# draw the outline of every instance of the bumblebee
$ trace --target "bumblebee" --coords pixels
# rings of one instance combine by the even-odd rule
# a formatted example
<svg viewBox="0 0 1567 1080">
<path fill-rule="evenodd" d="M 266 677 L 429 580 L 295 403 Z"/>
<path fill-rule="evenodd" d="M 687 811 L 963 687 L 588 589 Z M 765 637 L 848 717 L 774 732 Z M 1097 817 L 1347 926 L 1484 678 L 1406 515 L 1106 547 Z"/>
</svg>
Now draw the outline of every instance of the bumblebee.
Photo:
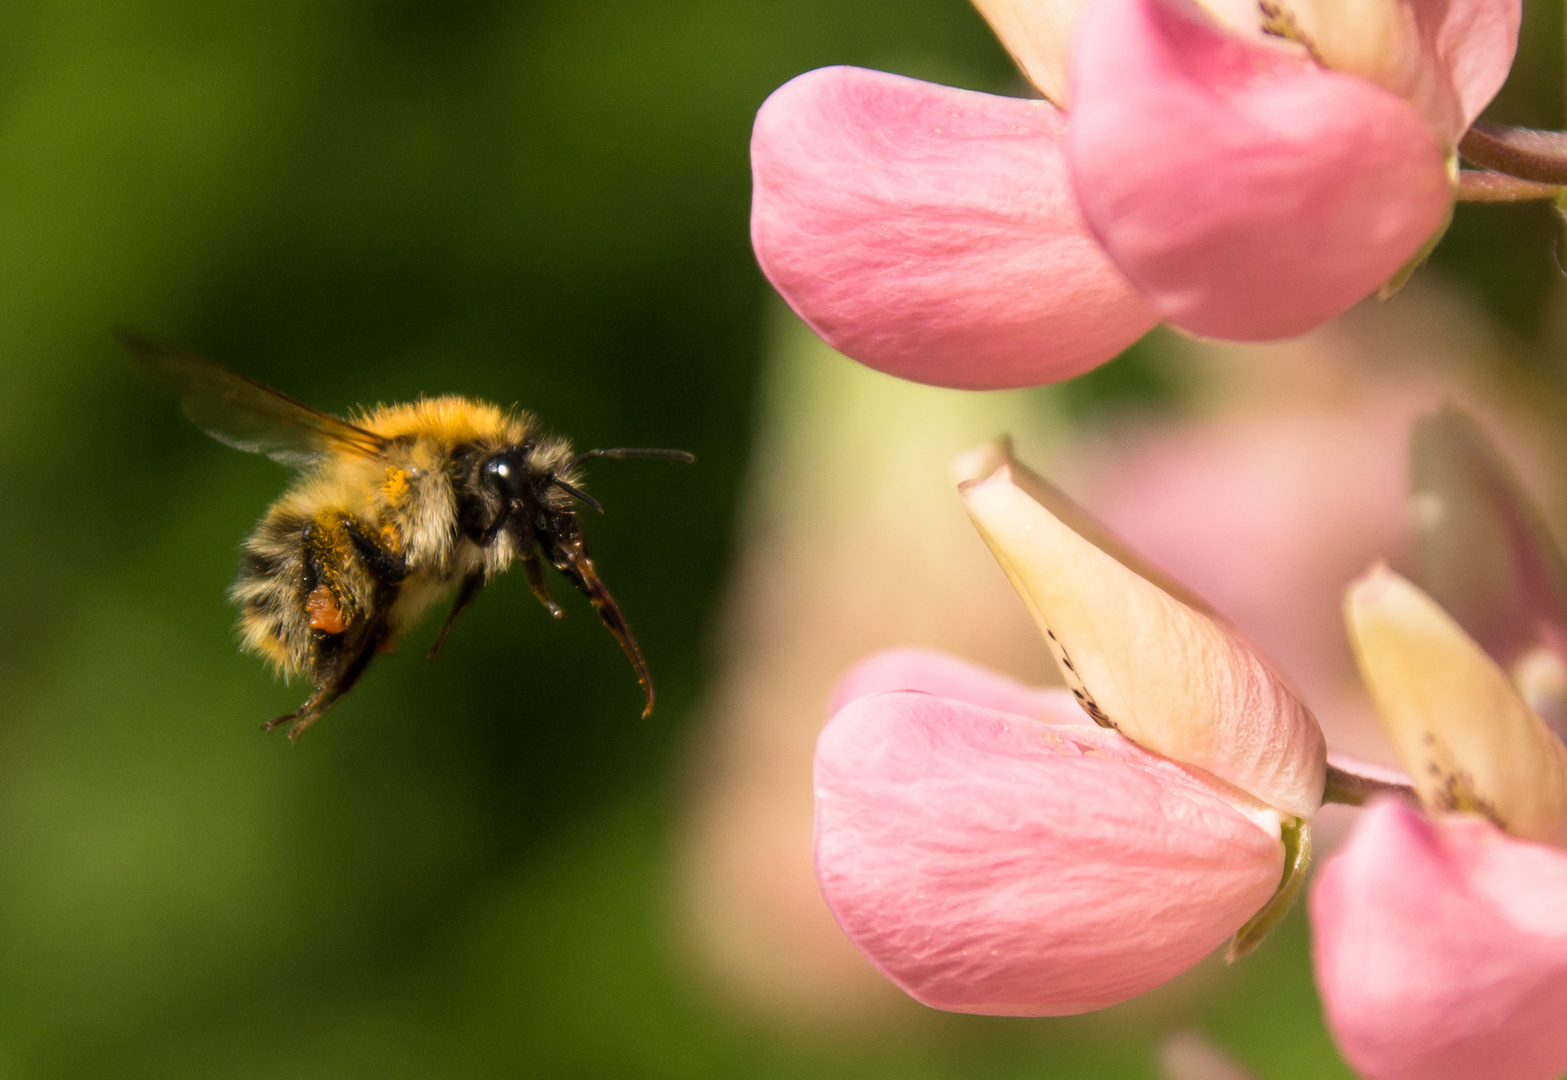
<svg viewBox="0 0 1567 1080">
<path fill-rule="evenodd" d="M 126 347 L 179 394 L 185 417 L 218 441 L 303 470 L 289 490 L 271 506 L 243 545 L 243 564 L 228 594 L 240 610 L 238 632 L 243 648 L 268 660 L 285 677 L 306 673 L 315 688 L 298 710 L 263 724 L 267 732 L 285 725 L 294 741 L 356 683 L 377 653 L 390 651 L 401 634 L 455 587 L 455 599 L 428 657 L 436 658 L 455 622 L 489 581 L 519 559 L 533 593 L 554 618 L 564 617 L 546 586 L 541 562 L 547 561 L 587 598 L 631 662 L 645 695 L 644 718 L 654 709 L 654 689 L 643 654 L 590 558 L 579 526 L 577 505 L 603 509 L 582 487 L 582 464 L 590 459 L 648 457 L 694 462 L 687 452 L 661 449 L 603 449 L 574 453 L 568 440 L 542 432 L 534 415 L 452 395 L 366 409 L 347 420 L 311 408 L 279 392 L 193 355 L 166 349 L 123 330 L 115 332 Z"/>
</svg>

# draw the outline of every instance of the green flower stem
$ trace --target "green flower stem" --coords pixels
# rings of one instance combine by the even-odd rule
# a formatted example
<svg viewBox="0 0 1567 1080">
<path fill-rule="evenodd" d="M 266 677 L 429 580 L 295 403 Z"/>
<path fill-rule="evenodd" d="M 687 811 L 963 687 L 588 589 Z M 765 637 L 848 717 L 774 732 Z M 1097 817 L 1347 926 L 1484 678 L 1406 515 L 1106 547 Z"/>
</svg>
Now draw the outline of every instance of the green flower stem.
<svg viewBox="0 0 1567 1080">
<path fill-rule="evenodd" d="M 1311 855 L 1310 823 L 1301 818 L 1286 818 L 1281 825 L 1281 840 L 1284 846 L 1285 864 L 1281 881 L 1273 895 L 1253 917 L 1238 930 L 1225 955 L 1226 963 L 1232 963 L 1254 950 L 1289 911 L 1304 882 Z"/>
<path fill-rule="evenodd" d="M 1459 143 L 1459 151 L 1464 159 L 1474 164 L 1518 178 L 1553 185 L 1567 184 L 1567 133 L 1490 124 L 1474 124 Z"/>
<path fill-rule="evenodd" d="M 1468 202 L 1514 202 L 1556 198 L 1564 189 L 1557 185 L 1522 179 L 1499 171 L 1464 169 L 1458 175 L 1457 200 Z"/>
<path fill-rule="evenodd" d="M 1392 782 L 1350 772 L 1329 763 L 1327 767 L 1326 783 L 1323 799 L 1323 804 L 1332 803 L 1354 806 L 1361 806 L 1375 796 L 1386 795 L 1401 799 L 1415 806 L 1420 804 L 1413 785 Z"/>
</svg>

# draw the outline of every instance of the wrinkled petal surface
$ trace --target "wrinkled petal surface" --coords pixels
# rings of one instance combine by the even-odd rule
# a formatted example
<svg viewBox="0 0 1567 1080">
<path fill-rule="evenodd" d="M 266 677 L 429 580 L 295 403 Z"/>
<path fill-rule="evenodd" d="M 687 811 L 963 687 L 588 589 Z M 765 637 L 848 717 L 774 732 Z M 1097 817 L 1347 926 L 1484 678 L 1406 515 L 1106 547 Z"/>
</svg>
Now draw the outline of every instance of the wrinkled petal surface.
<svg viewBox="0 0 1567 1080">
<path fill-rule="evenodd" d="M 987 479 L 960 488 L 971 518 L 1042 629 L 1068 685 L 1094 720 L 1173 760 L 1201 768 L 1271 806 L 1299 817 L 1310 817 L 1319 804 L 1325 779 L 1325 742 L 1314 717 L 1258 654 L 1217 621 L 1176 599 L 1079 535 L 1014 481 L 1007 465 Z"/>
<path fill-rule="evenodd" d="M 1518 693 L 1504 672 L 1429 595 L 1380 564 L 1351 585 L 1345 600 L 1346 622 L 1358 665 L 1397 754 L 1428 809 L 1480 812 L 1517 836 L 1567 845 L 1567 750 Z"/>
<path fill-rule="evenodd" d="M 758 113 L 751 145 L 753 176 L 752 239 L 761 268 L 793 309 L 834 348 L 876 369 L 921 382 L 972 389 L 1030 385 L 1070 378 L 1108 360 L 1148 330 L 1157 318 L 1105 255 L 1083 223 L 1068 180 L 1060 141 L 1067 119 L 1048 102 L 1012 99 L 958 90 L 862 69 L 839 67 L 808 72 L 775 91 Z"/>
<path fill-rule="evenodd" d="M 1457 818 L 1434 824 L 1412 809 L 1389 800 L 1365 810 L 1350 842 L 1320 870 L 1311 900 L 1316 976 L 1330 1029 L 1346 1059 L 1366 1080 L 1554 1080 L 1567 1070 L 1567 864 L 1562 851 L 1510 838 L 1478 818 Z"/>
<path fill-rule="evenodd" d="M 1282 874 L 1282 844 L 1176 765 L 1141 750 L 1113 732 L 1085 726 L 1056 726 L 922 693 L 892 693 L 858 699 L 833 717 L 819 739 L 815 767 L 817 870 L 823 893 L 844 931 L 884 974 L 919 1001 L 946 1010 L 1007 1015 L 1061 1015 L 1099 1008 L 1147 991 L 1192 965 L 1234 933 L 1273 894 Z"/>
<path fill-rule="evenodd" d="M 1444 223 L 1453 199 L 1444 150 L 1411 104 L 1363 79 L 1319 67 L 1313 60 L 1222 32 L 1176 0 L 1100 0 L 1084 12 L 1072 57 L 1073 122 L 1067 133 L 1072 180 L 1085 216 L 1113 259 L 1169 322 L 1196 334 L 1225 339 L 1264 340 L 1295 336 L 1349 308 L 1392 278 Z"/>
<path fill-rule="evenodd" d="M 891 691 L 916 691 L 1052 723 L 1070 725 L 1091 723 L 1069 691 L 1030 687 L 1007 676 L 935 650 L 915 648 L 894 648 L 871 654 L 844 674 L 833 690 L 828 714 L 834 714 L 858 698 Z"/>
</svg>

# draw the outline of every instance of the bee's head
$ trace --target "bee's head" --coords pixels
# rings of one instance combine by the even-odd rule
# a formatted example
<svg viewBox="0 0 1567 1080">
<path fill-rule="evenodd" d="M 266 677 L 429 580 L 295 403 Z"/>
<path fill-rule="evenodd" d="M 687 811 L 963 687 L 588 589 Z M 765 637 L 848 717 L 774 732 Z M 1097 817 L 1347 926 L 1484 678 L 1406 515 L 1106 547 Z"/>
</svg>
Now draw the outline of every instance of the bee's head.
<svg viewBox="0 0 1567 1080">
<path fill-rule="evenodd" d="M 651 457 L 690 462 L 695 458 L 683 451 L 652 449 L 591 450 L 572 456 L 567 442 L 557 440 L 541 443 L 525 442 L 496 450 L 479 460 L 476 477 L 488 524 L 480 527 L 479 543 L 487 545 L 504 529 L 547 533 L 557 528 L 575 532 L 574 501 L 603 514 L 602 505 L 578 486 L 577 467 L 590 458 Z"/>
<path fill-rule="evenodd" d="M 505 448 L 485 459 L 480 468 L 481 483 L 505 505 L 512 505 L 535 493 L 535 470 L 531 467 L 529 448 L 519 445 Z"/>
<path fill-rule="evenodd" d="M 567 471 L 569 449 L 525 442 L 494 450 L 476 461 L 467 489 L 469 504 L 464 514 L 470 535 L 486 546 L 503 532 L 525 536 L 531 532 L 549 529 L 556 519 L 574 517 L 569 484 L 561 474 Z"/>
<path fill-rule="evenodd" d="M 649 457 L 691 462 L 694 458 L 687 452 L 655 449 L 621 449 L 591 450 L 572 456 L 568 443 L 561 440 L 501 448 L 478 461 L 478 484 L 494 515 L 474 538 L 485 547 L 505 532 L 530 566 L 530 584 L 540 600 L 558 618 L 561 609 L 549 598 L 535 560 L 535 548 L 588 599 L 631 661 L 646 692 L 645 717 L 653 707 L 653 688 L 642 656 L 613 599 L 596 573 L 579 529 L 574 503 L 581 503 L 603 514 L 602 505 L 579 487 L 578 467 L 589 458 Z"/>
</svg>

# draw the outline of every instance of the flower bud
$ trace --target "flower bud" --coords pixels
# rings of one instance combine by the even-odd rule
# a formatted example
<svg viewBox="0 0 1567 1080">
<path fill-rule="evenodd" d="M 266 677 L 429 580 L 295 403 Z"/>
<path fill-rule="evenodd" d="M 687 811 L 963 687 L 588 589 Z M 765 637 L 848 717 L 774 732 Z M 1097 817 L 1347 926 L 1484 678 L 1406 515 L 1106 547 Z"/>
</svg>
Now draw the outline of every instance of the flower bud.
<svg viewBox="0 0 1567 1080">
<path fill-rule="evenodd" d="M 1349 588 L 1345 604 L 1349 632 L 1361 673 L 1403 765 L 1428 810 L 1476 812 L 1518 837 L 1567 845 L 1567 750 L 1515 689 L 1507 674 L 1438 604 L 1411 583 L 1379 563 Z"/>
<path fill-rule="evenodd" d="M 1315 719 L 1286 684 L 1236 632 L 1166 591 L 1075 531 L 1014 480 L 1015 464 L 1008 463 L 983 480 L 960 487 L 969 514 L 1041 628 L 1073 694 L 1095 722 L 1177 762 L 1200 769 L 1279 810 L 1305 819 L 1320 803 L 1325 777 L 1325 743 Z"/>
</svg>

